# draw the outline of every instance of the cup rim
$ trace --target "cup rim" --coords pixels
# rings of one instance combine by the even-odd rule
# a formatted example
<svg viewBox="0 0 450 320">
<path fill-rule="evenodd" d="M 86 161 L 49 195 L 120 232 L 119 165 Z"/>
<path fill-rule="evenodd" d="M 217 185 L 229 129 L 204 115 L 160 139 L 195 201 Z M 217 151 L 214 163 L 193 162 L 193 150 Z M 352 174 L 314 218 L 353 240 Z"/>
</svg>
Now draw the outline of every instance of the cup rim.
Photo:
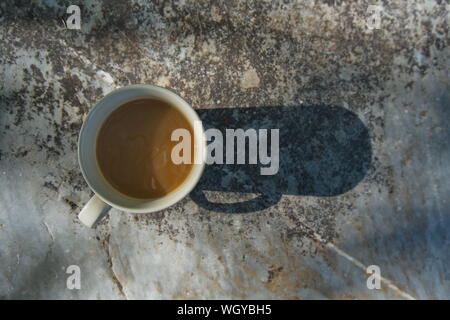
<svg viewBox="0 0 450 320">
<path fill-rule="evenodd" d="M 120 91 L 124 91 L 129 89 L 136 88 L 148 89 L 161 91 L 169 95 L 175 96 L 185 102 L 194 112 L 195 120 L 201 121 L 197 113 L 194 108 L 175 92 L 166 88 L 155 85 L 145 84 L 133 84 L 118 88 L 117 88 L 108 93 L 95 103 L 94 107 L 90 109 L 81 127 L 78 138 L 77 154 L 79 166 L 84 179 L 94 194 L 107 204 L 117 209 L 128 212 L 137 213 L 150 213 L 163 210 L 175 204 L 184 198 L 195 188 L 203 173 L 205 165 L 205 160 L 203 157 L 201 163 L 194 164 L 194 165 L 189 174 L 180 185 L 169 193 L 170 194 L 181 188 L 192 175 L 196 174 L 191 182 L 189 187 L 177 197 L 165 203 L 151 207 L 139 209 L 126 207 L 115 203 L 105 197 L 93 187 L 83 167 L 81 159 L 81 141 L 86 125 L 93 114 L 93 111 L 99 104 L 103 100 L 107 97 Z M 203 150 L 206 150 L 206 139 L 204 139 L 205 132 L 203 126 L 201 126 L 201 134 L 203 138 Z M 119 193 L 129 198 L 135 199 L 122 193 L 113 187 Z M 197 165 L 197 170 L 193 171 Z M 121 104 L 115 107 L 114 109 L 120 106 Z M 183 111 L 179 110 L 181 112 L 185 115 Z"/>
</svg>

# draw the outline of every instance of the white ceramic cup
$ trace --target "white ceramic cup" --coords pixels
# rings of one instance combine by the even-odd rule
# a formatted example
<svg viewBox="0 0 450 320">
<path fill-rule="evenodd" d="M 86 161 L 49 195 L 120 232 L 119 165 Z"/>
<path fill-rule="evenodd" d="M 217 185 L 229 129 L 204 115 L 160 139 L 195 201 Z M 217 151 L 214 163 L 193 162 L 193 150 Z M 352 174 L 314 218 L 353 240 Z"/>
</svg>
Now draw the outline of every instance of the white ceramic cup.
<svg viewBox="0 0 450 320">
<path fill-rule="evenodd" d="M 81 128 L 78 145 L 78 158 L 82 174 L 89 186 L 95 194 L 84 207 L 79 214 L 79 219 L 86 225 L 90 227 L 101 217 L 103 212 L 111 206 L 120 210 L 137 213 L 149 213 L 164 209 L 174 204 L 183 198 L 194 188 L 201 176 L 205 163 L 203 153 L 206 142 L 203 128 L 197 114 L 189 104 L 176 94 L 169 90 L 157 86 L 147 85 L 131 85 L 113 91 L 100 100 L 94 108 L 90 111 Z M 190 173 L 180 186 L 165 196 L 154 199 L 139 199 L 130 197 L 121 193 L 111 186 L 103 176 L 98 166 L 96 156 L 96 142 L 98 133 L 103 123 L 114 110 L 125 103 L 142 98 L 153 98 L 164 101 L 177 108 L 187 119 L 193 128 L 196 122 L 193 139 L 194 145 L 194 154 L 201 151 L 203 155 L 197 155 L 200 160 L 194 163 Z"/>
</svg>

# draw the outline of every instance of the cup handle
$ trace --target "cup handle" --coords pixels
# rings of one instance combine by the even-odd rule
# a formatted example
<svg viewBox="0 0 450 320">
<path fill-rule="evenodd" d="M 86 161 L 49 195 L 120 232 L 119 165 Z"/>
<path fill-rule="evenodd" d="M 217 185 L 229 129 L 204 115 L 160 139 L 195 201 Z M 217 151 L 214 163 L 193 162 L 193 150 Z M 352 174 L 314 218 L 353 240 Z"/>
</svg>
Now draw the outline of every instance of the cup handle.
<svg viewBox="0 0 450 320">
<path fill-rule="evenodd" d="M 81 211 L 78 216 L 81 222 L 90 228 L 98 221 L 103 217 L 110 208 L 110 206 L 99 198 L 97 195 L 94 195 L 86 204 Z"/>
</svg>

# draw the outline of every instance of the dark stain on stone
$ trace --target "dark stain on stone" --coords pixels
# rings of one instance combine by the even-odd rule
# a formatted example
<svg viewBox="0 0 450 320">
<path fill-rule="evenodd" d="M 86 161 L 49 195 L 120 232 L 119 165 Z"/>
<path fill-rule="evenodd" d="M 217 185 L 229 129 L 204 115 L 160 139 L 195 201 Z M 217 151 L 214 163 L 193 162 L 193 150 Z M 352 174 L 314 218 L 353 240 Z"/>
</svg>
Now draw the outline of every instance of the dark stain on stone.
<svg viewBox="0 0 450 320">
<path fill-rule="evenodd" d="M 87 188 L 87 185 L 80 171 L 78 170 L 73 169 L 68 171 L 65 178 L 65 181 L 70 184 L 75 191 L 80 191 Z"/>
<path fill-rule="evenodd" d="M 53 184 L 52 182 L 48 181 L 47 181 L 42 185 L 46 188 L 56 192 L 58 191 L 58 187 Z"/>
<path fill-rule="evenodd" d="M 22 122 L 26 113 L 26 93 L 25 89 L 21 89 L 23 90 L 16 92 L 12 94 L 11 98 L 8 99 L 8 102 L 12 104 L 12 106 L 15 106 L 15 109 L 10 108 L 10 113 L 13 114 L 15 113 L 15 119 L 13 123 L 15 126 L 19 126 Z"/>
<path fill-rule="evenodd" d="M 415 81 L 409 81 L 405 86 L 405 88 L 411 90 L 413 86 L 414 82 Z"/>
<path fill-rule="evenodd" d="M 36 65 L 32 64 L 30 67 L 32 72 L 33 79 L 39 83 L 41 83 L 45 81 L 44 77 L 41 71 Z"/>
<path fill-rule="evenodd" d="M 21 158 L 25 157 L 28 153 L 30 151 L 26 150 L 23 150 L 23 148 L 19 148 L 21 149 L 15 153 L 15 157 Z"/>
<path fill-rule="evenodd" d="M 283 266 L 276 267 L 272 265 L 269 269 L 268 272 L 268 276 L 267 283 L 271 283 L 275 277 L 277 277 L 283 270 Z"/>
<path fill-rule="evenodd" d="M 63 87 L 64 91 L 63 96 L 66 101 L 69 101 L 74 104 L 77 105 L 79 104 L 78 99 L 76 99 L 76 94 L 80 91 L 82 90 L 82 84 L 80 80 L 77 75 L 72 74 L 67 75 L 67 76 L 60 80 L 61 86 Z"/>
<path fill-rule="evenodd" d="M 78 122 L 74 122 L 70 123 L 69 127 L 71 132 L 77 135 L 78 135 L 79 132 L 81 128 L 82 124 L 82 122 L 80 121 L 76 121 Z"/>
<path fill-rule="evenodd" d="M 65 198 L 63 198 L 63 201 L 70 206 L 71 209 L 74 210 L 78 208 L 78 205 L 76 203 L 69 199 Z"/>
</svg>

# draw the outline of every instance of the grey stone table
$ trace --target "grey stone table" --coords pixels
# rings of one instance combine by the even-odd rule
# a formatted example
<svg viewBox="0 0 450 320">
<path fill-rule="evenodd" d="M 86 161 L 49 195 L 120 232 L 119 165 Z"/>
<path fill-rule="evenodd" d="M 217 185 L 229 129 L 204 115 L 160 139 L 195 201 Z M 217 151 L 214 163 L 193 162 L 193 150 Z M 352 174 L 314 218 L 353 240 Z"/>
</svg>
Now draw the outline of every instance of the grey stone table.
<svg viewBox="0 0 450 320">
<path fill-rule="evenodd" d="M 0 1 L 0 263 L 0 298 L 77 299 L 200 298 L 371 299 L 450 298 L 450 216 L 449 141 L 450 137 L 448 1 L 392 1 L 373 7 L 373 1 L 212 1 L 151 2 L 147 1 L 45 1 L 31 4 L 27 1 Z M 111 210 L 95 229 L 87 229 L 77 219 L 78 212 L 92 194 L 81 176 L 77 161 L 77 137 L 84 118 L 93 105 L 113 88 L 138 83 L 155 84 L 175 90 L 207 119 L 245 127 L 256 116 L 266 128 L 281 126 L 282 146 L 280 174 L 265 180 L 251 179 L 249 166 L 208 168 L 198 188 L 181 202 L 162 212 L 140 215 Z M 67 28 L 67 6 L 77 3 L 81 9 L 81 30 Z M 382 276 L 380 289 L 369 289 L 367 267 L 378 266 Z M 67 288 L 68 266 L 80 267 L 80 289 Z"/>
</svg>

